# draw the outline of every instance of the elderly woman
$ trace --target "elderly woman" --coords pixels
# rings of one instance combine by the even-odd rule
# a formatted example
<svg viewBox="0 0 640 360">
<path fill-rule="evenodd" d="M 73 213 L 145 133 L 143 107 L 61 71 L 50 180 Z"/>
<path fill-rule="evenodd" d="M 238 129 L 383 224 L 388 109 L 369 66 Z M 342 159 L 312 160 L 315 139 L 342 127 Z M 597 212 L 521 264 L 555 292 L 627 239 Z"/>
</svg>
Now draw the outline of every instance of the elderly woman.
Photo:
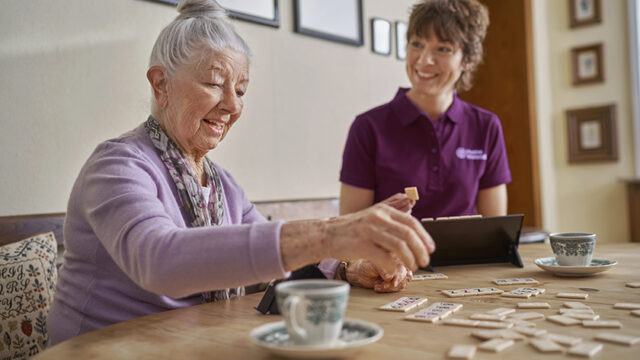
<svg viewBox="0 0 640 360">
<path fill-rule="evenodd" d="M 507 196 L 506 185 L 511 179 L 500 121 L 496 115 L 458 98 L 456 92 L 470 89 L 473 74 L 482 59 L 483 51 L 482 45 L 489 22 L 487 9 L 476 0 L 420 0 L 412 9 L 407 30 L 406 70 L 412 88 L 400 88 L 392 101 L 358 116 L 352 124 L 343 154 L 343 163 L 340 178 L 342 183 L 340 201 L 341 214 L 351 213 L 368 207 L 409 186 L 417 186 L 420 198 L 411 212 L 417 219 L 477 214 L 488 216 L 505 215 L 507 211 Z"/>
<path fill-rule="evenodd" d="M 244 285 L 287 277 L 290 271 L 326 259 L 354 260 L 363 258 L 371 260 L 346 269 L 346 278 L 360 285 L 372 287 L 391 282 L 378 290 L 398 290 L 406 279 L 397 277 L 398 269 L 427 265 L 434 243 L 418 222 L 405 212 L 412 204 L 405 198 L 396 195 L 385 204 L 354 214 L 327 220 L 291 222 L 265 222 L 230 174 L 207 158 L 206 154 L 217 146 L 240 116 L 249 81 L 249 49 L 228 21 L 223 9 L 213 0 L 185 0 L 178 5 L 180 15 L 161 32 L 152 51 L 147 77 L 153 92 L 152 116 L 134 130 L 99 145 L 81 170 L 70 196 L 64 230 L 66 251 L 48 321 L 51 345 L 112 323 L 159 312 L 242 295 Z M 337 260 L 327 260 L 320 265 L 332 277 Z"/>
</svg>

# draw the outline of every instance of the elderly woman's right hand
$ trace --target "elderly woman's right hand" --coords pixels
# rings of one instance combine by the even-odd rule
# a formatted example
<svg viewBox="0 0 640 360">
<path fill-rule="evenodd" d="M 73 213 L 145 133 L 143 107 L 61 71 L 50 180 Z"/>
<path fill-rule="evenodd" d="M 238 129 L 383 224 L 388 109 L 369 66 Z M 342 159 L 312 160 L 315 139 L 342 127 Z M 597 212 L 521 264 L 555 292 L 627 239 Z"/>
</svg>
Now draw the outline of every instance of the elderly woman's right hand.
<svg viewBox="0 0 640 360">
<path fill-rule="evenodd" d="M 416 270 L 418 266 L 427 266 L 429 262 L 429 254 L 435 250 L 435 245 L 430 236 L 416 219 L 407 213 L 394 208 L 386 204 L 380 203 L 358 212 L 329 220 L 327 224 L 327 236 L 325 240 L 329 257 L 339 259 L 349 260 L 366 259 L 371 261 L 381 270 L 385 279 L 391 278 L 395 272 L 397 264 L 393 257 L 398 259 L 407 269 Z"/>
<path fill-rule="evenodd" d="M 358 212 L 323 221 L 304 221 L 285 223 L 282 228 L 280 242 L 283 264 L 286 270 L 292 270 L 323 259 L 330 258 L 352 261 L 363 259 L 369 260 L 380 269 L 385 280 L 392 280 L 398 261 L 408 269 L 415 270 L 419 266 L 426 266 L 429 262 L 429 254 L 435 250 L 435 244 L 429 235 L 415 218 L 408 214 L 383 203 L 380 203 Z"/>
</svg>

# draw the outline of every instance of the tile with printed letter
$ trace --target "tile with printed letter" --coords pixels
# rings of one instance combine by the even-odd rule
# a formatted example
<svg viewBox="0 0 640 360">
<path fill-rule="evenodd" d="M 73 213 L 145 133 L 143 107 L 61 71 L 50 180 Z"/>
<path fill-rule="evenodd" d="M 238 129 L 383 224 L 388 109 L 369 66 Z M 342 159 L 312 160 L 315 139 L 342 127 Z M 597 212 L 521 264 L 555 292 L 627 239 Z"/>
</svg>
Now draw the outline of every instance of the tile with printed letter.
<svg viewBox="0 0 640 360">
<path fill-rule="evenodd" d="M 443 313 L 430 311 L 425 311 L 428 309 L 422 309 L 412 314 L 408 315 L 404 318 L 405 320 L 416 321 L 435 323 L 443 318 Z"/>
<path fill-rule="evenodd" d="M 546 289 L 521 287 L 517 289 L 505 292 L 502 293 L 501 296 L 511 297 L 524 298 L 528 298 L 532 296 L 536 296 L 545 292 L 545 290 Z"/>
<path fill-rule="evenodd" d="M 449 277 L 444 274 L 440 273 L 435 273 L 431 274 L 416 274 L 412 276 L 412 281 L 432 280 L 445 279 L 449 279 L 447 278 Z"/>
<path fill-rule="evenodd" d="M 379 307 L 378 309 L 387 311 L 391 311 L 406 312 L 428 301 L 428 298 L 418 297 L 402 297 L 392 302 Z"/>
<path fill-rule="evenodd" d="M 539 281 L 536 280 L 532 278 L 510 278 L 506 279 L 493 279 L 493 282 L 497 285 L 513 285 L 532 284 L 539 284 Z"/>
<path fill-rule="evenodd" d="M 445 318 L 458 310 L 462 309 L 463 305 L 461 304 L 441 302 L 436 302 L 427 307 L 420 310 L 413 314 L 409 315 L 404 318 L 405 320 L 427 322 L 431 323 L 435 323 Z"/>
<path fill-rule="evenodd" d="M 493 287 L 488 288 L 469 288 L 461 289 L 445 290 L 441 290 L 442 293 L 450 297 L 462 297 L 467 296 L 488 295 L 504 293 L 502 292 L 504 291 Z"/>
</svg>

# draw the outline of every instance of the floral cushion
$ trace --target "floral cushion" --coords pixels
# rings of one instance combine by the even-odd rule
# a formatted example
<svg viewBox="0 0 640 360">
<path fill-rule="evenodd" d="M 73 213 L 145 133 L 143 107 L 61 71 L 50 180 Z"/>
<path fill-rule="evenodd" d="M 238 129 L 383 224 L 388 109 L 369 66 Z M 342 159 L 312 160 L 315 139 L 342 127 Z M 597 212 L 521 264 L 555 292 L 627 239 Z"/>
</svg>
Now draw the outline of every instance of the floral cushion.
<svg viewBox="0 0 640 360">
<path fill-rule="evenodd" d="M 57 252 L 57 244 L 53 232 L 48 232 L 0 247 L 0 359 L 23 359 L 28 358 L 44 350 L 48 342 L 46 323 L 49 308 L 53 299 L 54 290 L 57 277 L 57 270 L 55 264 Z"/>
</svg>

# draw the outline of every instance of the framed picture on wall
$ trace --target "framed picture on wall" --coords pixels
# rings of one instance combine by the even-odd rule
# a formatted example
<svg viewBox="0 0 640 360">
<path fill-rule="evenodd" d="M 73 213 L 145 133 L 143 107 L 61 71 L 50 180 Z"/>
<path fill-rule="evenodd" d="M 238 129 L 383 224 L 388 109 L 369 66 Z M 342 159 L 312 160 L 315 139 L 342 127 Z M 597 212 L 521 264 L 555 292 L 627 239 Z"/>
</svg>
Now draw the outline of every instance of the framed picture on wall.
<svg viewBox="0 0 640 360">
<path fill-rule="evenodd" d="M 278 0 L 217 0 L 219 4 L 227 10 L 231 18 L 243 20 L 270 26 L 275 27 L 279 27 L 279 23 Z M 159 2 L 173 5 L 177 5 L 180 0 L 152 0 Z"/>
<path fill-rule="evenodd" d="M 391 55 L 391 22 L 387 20 L 379 18 L 372 18 L 371 21 L 372 50 L 374 53 L 384 55 Z"/>
<path fill-rule="evenodd" d="M 618 159 L 616 127 L 616 104 L 610 104 L 605 106 L 568 110 L 566 112 L 568 130 L 569 158 L 570 163 L 602 161 L 615 161 Z"/>
<path fill-rule="evenodd" d="M 601 7 L 600 0 L 567 0 L 569 5 L 570 27 L 573 28 L 593 24 L 601 23 Z"/>
<path fill-rule="evenodd" d="M 396 21 L 395 25 L 396 45 L 396 55 L 397 59 L 402 60 L 406 60 L 406 49 L 407 43 L 406 34 L 408 26 L 407 22 Z"/>
<path fill-rule="evenodd" d="M 593 44 L 595 45 L 584 46 L 571 49 L 572 75 L 572 81 L 573 85 L 592 83 L 604 82 L 603 63 L 603 44 Z"/>
<path fill-rule="evenodd" d="M 179 0 L 151 0 L 154 1 L 159 2 L 167 4 L 176 5 L 178 4 Z"/>
<path fill-rule="evenodd" d="M 363 41 L 362 0 L 294 0 L 295 28 L 295 32 L 328 40 L 335 41 L 356 46 L 363 46 Z"/>
<path fill-rule="evenodd" d="M 221 6 L 228 10 L 231 17 L 238 19 L 279 28 L 278 0 L 217 0 Z"/>
</svg>

